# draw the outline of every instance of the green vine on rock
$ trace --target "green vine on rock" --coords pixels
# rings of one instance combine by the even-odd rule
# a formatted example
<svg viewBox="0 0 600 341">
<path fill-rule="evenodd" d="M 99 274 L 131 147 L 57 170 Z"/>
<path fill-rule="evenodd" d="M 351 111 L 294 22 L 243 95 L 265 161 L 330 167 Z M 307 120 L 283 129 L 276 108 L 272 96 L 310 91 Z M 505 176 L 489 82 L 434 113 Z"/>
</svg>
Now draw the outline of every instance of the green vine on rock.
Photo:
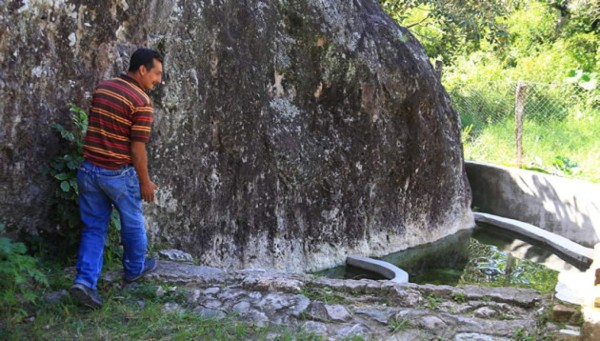
<svg viewBox="0 0 600 341">
<path fill-rule="evenodd" d="M 68 238 L 69 245 L 74 243 L 78 236 L 81 229 L 81 223 L 79 215 L 78 200 L 77 170 L 83 161 L 83 139 L 87 130 L 88 124 L 88 117 L 86 112 L 81 108 L 72 103 L 69 103 L 69 109 L 71 113 L 71 120 L 74 126 L 73 130 L 68 130 L 60 124 L 56 123 L 52 124 L 51 128 L 58 132 L 67 143 L 61 154 L 52 160 L 48 169 L 48 173 L 57 183 L 57 187 L 54 192 L 53 200 L 54 212 L 59 223 L 59 234 Z"/>
</svg>

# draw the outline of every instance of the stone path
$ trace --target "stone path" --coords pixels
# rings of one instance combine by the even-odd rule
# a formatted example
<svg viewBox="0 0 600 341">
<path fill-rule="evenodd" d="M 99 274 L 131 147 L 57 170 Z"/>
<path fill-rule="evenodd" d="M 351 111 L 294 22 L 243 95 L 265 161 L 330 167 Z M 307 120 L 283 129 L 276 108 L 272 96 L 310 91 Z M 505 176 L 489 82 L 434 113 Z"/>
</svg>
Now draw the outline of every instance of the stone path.
<svg viewBox="0 0 600 341">
<path fill-rule="evenodd" d="M 219 319 L 234 315 L 242 321 L 259 326 L 270 324 L 284 325 L 293 329 L 299 327 L 327 339 L 334 340 L 359 336 L 365 339 L 388 340 L 514 340 L 519 336 L 530 336 L 537 340 L 542 336 L 550 336 L 559 329 L 556 325 L 547 321 L 546 309 L 550 304 L 551 298 L 528 289 L 479 287 L 471 286 L 458 287 L 410 284 L 397 284 L 389 281 L 328 279 L 302 274 L 290 274 L 261 271 L 240 271 L 228 272 L 218 269 L 170 261 L 161 261 L 158 269 L 149 278 L 183 289 L 187 298 L 184 304 L 167 303 L 165 310 L 176 311 L 188 310 L 207 317 Z"/>
</svg>

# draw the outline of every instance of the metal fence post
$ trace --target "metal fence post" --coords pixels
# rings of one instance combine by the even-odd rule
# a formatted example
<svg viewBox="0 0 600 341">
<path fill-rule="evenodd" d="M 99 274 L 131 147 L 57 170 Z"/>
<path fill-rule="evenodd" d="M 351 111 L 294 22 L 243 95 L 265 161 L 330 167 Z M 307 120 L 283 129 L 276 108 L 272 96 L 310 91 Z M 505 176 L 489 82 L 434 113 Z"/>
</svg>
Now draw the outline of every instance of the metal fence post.
<svg viewBox="0 0 600 341">
<path fill-rule="evenodd" d="M 526 96 L 527 84 L 520 81 L 517 85 L 515 99 L 515 120 L 516 126 L 515 130 L 516 152 L 516 164 L 518 168 L 522 168 L 523 146 L 522 142 L 523 134 L 523 117 L 526 101 Z"/>
</svg>

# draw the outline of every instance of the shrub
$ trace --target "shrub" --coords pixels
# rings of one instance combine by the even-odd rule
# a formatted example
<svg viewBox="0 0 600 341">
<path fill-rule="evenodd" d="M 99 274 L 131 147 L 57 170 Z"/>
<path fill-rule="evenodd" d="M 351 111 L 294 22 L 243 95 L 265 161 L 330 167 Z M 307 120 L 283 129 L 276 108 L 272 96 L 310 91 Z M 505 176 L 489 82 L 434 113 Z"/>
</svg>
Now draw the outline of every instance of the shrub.
<svg viewBox="0 0 600 341">
<path fill-rule="evenodd" d="M 56 182 L 57 187 L 54 192 L 53 203 L 53 211 L 61 229 L 57 232 L 64 238 L 65 247 L 62 249 L 68 253 L 76 251 L 76 246 L 83 226 L 80 219 L 78 200 L 79 191 L 77 184 L 77 170 L 84 160 L 83 153 L 83 140 L 88 127 L 88 115 L 83 109 L 70 102 L 69 107 L 73 129 L 69 130 L 55 122 L 51 127 L 59 133 L 63 140 L 67 142 L 61 153 L 51 162 L 47 172 Z M 117 261 L 122 255 L 122 250 L 120 246 L 120 223 L 117 211 L 113 210 L 111 215 L 109 231 L 106 242 L 105 262 L 109 267 Z"/>
<path fill-rule="evenodd" d="M 20 322 L 27 314 L 26 306 L 36 302 L 39 298 L 35 287 L 41 285 L 47 288 L 48 282 L 45 274 L 39 270 L 37 260 L 28 254 L 26 247 L 23 243 L 15 242 L 3 235 L 0 239 L 0 317 L 4 320 L 8 320 L 14 322 Z M 4 224 L 0 224 L 0 233 L 4 232 Z"/>
<path fill-rule="evenodd" d="M 86 112 L 82 109 L 74 104 L 70 103 L 69 107 L 71 114 L 71 119 L 74 125 L 74 130 L 68 130 L 58 123 L 54 123 L 51 127 L 58 132 L 67 143 L 60 155 L 54 158 L 50 164 L 48 172 L 56 182 L 57 186 L 54 192 L 52 203 L 55 218 L 59 224 L 59 234 L 65 238 L 68 245 L 74 245 L 78 239 L 79 233 L 81 230 L 81 224 L 78 205 L 78 190 L 76 177 L 78 168 L 83 161 L 83 138 L 87 130 L 88 122 L 88 118 Z"/>
</svg>

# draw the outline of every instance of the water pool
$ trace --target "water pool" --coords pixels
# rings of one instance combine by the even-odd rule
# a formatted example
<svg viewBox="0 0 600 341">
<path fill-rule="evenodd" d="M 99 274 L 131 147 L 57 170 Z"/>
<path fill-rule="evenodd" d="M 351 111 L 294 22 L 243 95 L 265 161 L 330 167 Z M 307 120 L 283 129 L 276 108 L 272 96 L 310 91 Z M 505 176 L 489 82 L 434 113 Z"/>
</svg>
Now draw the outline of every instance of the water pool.
<svg viewBox="0 0 600 341">
<path fill-rule="evenodd" d="M 408 249 L 379 258 L 381 260 L 394 264 L 408 273 L 410 282 L 420 284 L 441 284 L 454 286 L 472 284 L 498 286 L 530 287 L 543 292 L 553 292 L 560 271 L 581 266 L 563 256 L 555 254 L 550 250 L 521 239 L 504 231 L 496 232 L 494 227 L 479 225 L 472 229 L 466 230 L 432 243 Z M 348 266 L 341 266 L 320 272 L 318 275 L 334 278 L 361 278 L 382 279 L 378 275 Z"/>
</svg>

